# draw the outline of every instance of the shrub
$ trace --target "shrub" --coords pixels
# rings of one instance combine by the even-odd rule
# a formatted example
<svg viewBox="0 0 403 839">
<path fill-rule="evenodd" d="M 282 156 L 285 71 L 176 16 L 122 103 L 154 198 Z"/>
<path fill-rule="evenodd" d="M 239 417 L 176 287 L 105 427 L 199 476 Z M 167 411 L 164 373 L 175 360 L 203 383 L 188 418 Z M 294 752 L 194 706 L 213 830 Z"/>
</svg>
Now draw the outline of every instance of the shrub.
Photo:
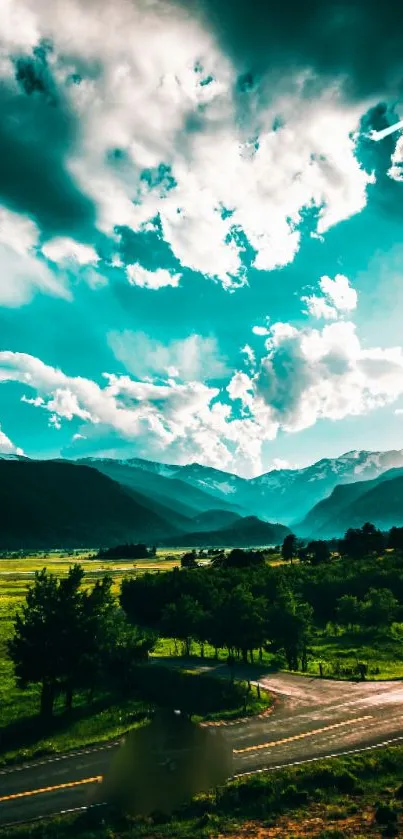
<svg viewBox="0 0 403 839">
<path fill-rule="evenodd" d="M 397 820 L 397 813 L 394 807 L 388 804 L 381 803 L 377 807 L 375 813 L 375 820 L 377 824 L 384 825 L 392 825 L 396 824 Z"/>
</svg>

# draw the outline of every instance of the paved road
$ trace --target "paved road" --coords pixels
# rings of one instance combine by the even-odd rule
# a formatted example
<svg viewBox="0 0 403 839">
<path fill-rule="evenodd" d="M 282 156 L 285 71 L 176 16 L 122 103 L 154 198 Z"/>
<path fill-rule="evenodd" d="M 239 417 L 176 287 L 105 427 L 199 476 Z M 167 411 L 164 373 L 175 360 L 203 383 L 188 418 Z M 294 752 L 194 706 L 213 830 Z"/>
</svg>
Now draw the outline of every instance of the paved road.
<svg viewBox="0 0 403 839">
<path fill-rule="evenodd" d="M 403 682 L 375 682 L 353 683 L 314 679 L 285 674 L 270 675 L 259 672 L 259 683 L 277 695 L 276 707 L 273 715 L 264 719 L 248 721 L 227 726 L 224 730 L 234 750 L 234 774 L 240 774 L 260 770 L 265 770 L 352 750 L 374 746 L 399 737 L 403 738 Z M 98 779 L 106 773 L 111 759 L 118 749 L 120 744 L 111 744 L 107 747 L 85 750 L 76 754 L 38 762 L 0 772 L 0 825 L 83 806 L 102 800 L 102 788 Z M 215 672 L 229 672 L 224 668 L 215 668 Z M 56 788 L 45 792 L 36 792 L 50 787 Z M 29 795 L 14 797 L 29 791 Z M 240 668 L 239 676 L 245 675 Z"/>
</svg>

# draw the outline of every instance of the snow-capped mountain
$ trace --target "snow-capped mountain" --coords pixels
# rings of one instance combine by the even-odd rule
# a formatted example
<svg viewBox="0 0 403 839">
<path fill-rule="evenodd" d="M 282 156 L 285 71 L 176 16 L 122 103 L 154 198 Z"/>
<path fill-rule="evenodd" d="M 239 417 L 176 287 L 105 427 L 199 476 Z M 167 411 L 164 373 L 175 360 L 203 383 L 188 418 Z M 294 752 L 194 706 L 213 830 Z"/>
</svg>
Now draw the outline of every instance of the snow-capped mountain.
<svg viewBox="0 0 403 839">
<path fill-rule="evenodd" d="M 277 521 L 287 524 L 300 522 L 314 505 L 329 495 L 337 484 L 347 484 L 374 479 L 389 469 L 403 466 L 403 450 L 382 452 L 350 451 L 337 458 L 325 458 L 305 468 L 272 470 L 253 479 L 247 479 L 213 468 L 194 463 L 183 466 L 168 465 L 137 458 L 114 462 L 133 470 L 133 478 L 140 471 L 161 477 L 193 488 L 214 499 L 212 506 L 217 507 L 217 500 L 224 510 L 229 505 L 238 512 L 257 516 L 268 521 Z M 86 458 L 86 463 L 100 467 L 101 460 L 96 458 Z"/>
<path fill-rule="evenodd" d="M 385 451 L 386 452 L 351 451 L 332 459 L 323 459 L 305 468 L 293 470 L 274 470 L 249 481 L 256 493 L 255 498 L 259 515 L 263 515 L 260 507 L 264 506 L 270 518 L 274 517 L 286 523 L 293 523 L 303 518 L 314 505 L 329 495 L 337 484 L 347 484 L 376 478 L 388 469 L 403 466 L 403 450 Z"/>
</svg>

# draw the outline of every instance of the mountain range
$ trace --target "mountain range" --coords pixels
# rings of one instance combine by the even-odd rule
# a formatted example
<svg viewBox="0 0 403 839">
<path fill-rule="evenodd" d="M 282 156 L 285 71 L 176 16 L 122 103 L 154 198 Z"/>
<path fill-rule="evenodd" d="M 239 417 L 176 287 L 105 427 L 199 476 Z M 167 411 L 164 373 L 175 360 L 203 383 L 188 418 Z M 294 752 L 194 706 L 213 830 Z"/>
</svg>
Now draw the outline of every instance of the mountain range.
<svg viewBox="0 0 403 839">
<path fill-rule="evenodd" d="M 79 462 L 94 466 L 99 470 L 144 492 L 165 494 L 169 486 L 169 495 L 179 500 L 177 493 L 181 491 L 180 500 L 185 503 L 189 502 L 193 505 L 195 498 L 191 499 L 190 492 L 197 490 L 203 492 L 203 503 L 199 495 L 199 504 L 208 502 L 209 508 L 229 509 L 243 515 L 252 515 L 267 521 L 280 521 L 284 524 L 293 526 L 304 519 L 313 506 L 331 494 L 337 484 L 347 484 L 374 479 L 389 469 L 403 466 L 403 449 L 382 452 L 350 451 L 337 458 L 322 459 L 312 465 L 298 469 L 272 470 L 253 479 L 247 479 L 196 463 L 183 466 L 161 464 L 137 458 L 120 461 L 116 460 L 86 459 Z"/>
<path fill-rule="evenodd" d="M 325 538 L 341 534 L 350 526 L 359 526 L 368 520 L 383 527 L 403 523 L 403 450 L 381 452 L 353 451 L 333 459 L 323 459 L 310 466 L 299 469 L 272 470 L 256 478 L 248 479 L 195 463 L 182 466 L 165 464 L 134 458 L 123 460 L 107 458 L 88 458 L 77 461 L 55 460 L 33 460 L 20 456 L 0 456 L 0 548 L 79 546 L 92 547 L 126 541 L 136 541 L 177 546 L 266 545 L 279 544 L 290 526 L 299 536 Z"/>
<path fill-rule="evenodd" d="M 381 529 L 389 529 L 393 526 L 403 526 L 403 468 L 396 468 L 387 471 L 375 479 L 351 484 L 342 484 L 335 487 L 330 496 L 318 503 L 295 529 L 300 536 L 310 536 L 314 534 L 316 538 L 330 538 L 344 534 L 349 527 L 359 527 L 368 520 Z"/>
</svg>

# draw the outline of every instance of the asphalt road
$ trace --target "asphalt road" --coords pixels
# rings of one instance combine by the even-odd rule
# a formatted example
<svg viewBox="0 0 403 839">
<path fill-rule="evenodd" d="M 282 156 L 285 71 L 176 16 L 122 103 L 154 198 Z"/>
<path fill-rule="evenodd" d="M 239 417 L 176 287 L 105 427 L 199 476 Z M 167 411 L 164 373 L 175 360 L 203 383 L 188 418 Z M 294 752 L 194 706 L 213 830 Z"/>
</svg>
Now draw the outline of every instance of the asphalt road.
<svg viewBox="0 0 403 839">
<path fill-rule="evenodd" d="M 277 695 L 275 713 L 264 719 L 253 719 L 226 726 L 224 730 L 234 750 L 234 773 L 239 774 L 270 769 L 378 745 L 403 736 L 403 683 L 397 681 L 356 683 L 314 679 L 284 674 L 266 675 L 262 671 L 259 675 L 260 684 Z M 102 785 L 98 782 L 106 772 L 112 758 L 119 748 L 119 743 L 104 746 L 0 771 L 0 825 L 30 819 L 102 802 Z"/>
</svg>

